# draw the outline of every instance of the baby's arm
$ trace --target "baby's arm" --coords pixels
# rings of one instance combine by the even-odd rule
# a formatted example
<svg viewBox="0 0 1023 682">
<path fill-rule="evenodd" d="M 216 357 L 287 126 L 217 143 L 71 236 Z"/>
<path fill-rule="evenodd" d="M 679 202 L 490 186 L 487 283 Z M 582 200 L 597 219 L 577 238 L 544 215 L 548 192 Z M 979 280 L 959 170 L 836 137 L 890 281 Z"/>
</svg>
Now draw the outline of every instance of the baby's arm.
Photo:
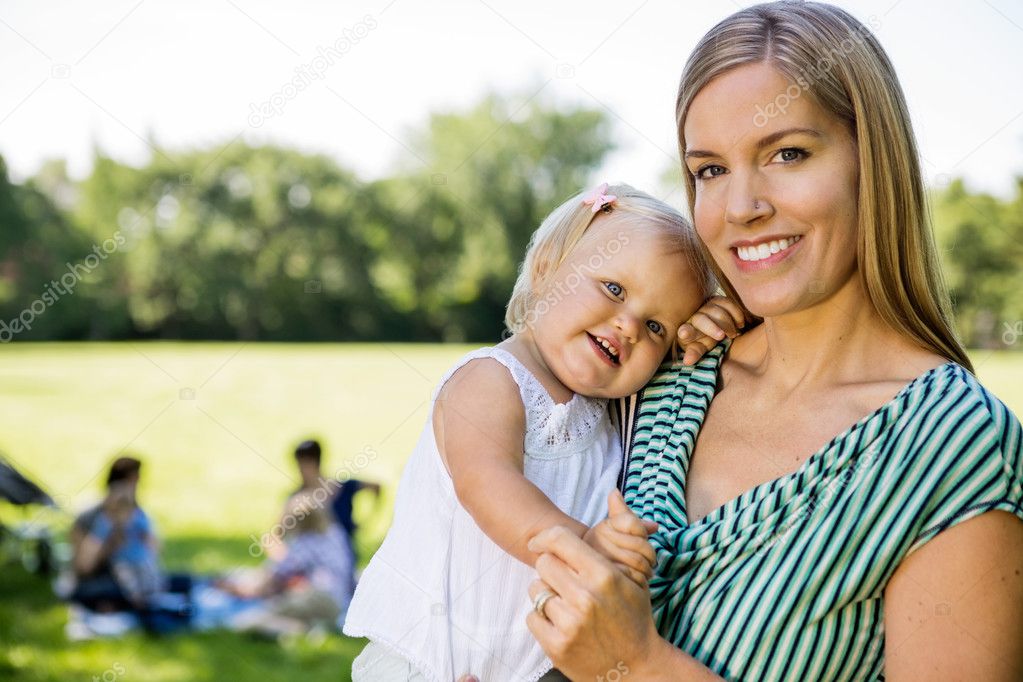
<svg viewBox="0 0 1023 682">
<path fill-rule="evenodd" d="M 528 550 L 526 545 L 533 536 L 543 530 L 556 525 L 566 526 L 582 538 L 589 528 L 563 512 L 523 474 L 525 415 L 518 388 L 507 369 L 496 360 L 485 358 L 468 363 L 455 372 L 442 388 L 435 404 L 433 419 L 434 432 L 440 454 L 451 477 L 457 497 L 481 529 L 501 548 L 519 560 L 532 566 L 538 556 Z"/>
</svg>

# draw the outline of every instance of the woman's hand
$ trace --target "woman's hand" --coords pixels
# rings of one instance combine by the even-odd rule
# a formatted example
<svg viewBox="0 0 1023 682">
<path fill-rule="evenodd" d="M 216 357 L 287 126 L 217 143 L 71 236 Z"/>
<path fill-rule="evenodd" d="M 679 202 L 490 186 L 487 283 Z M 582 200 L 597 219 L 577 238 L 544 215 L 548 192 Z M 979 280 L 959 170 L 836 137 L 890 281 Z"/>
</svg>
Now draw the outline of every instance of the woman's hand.
<svg viewBox="0 0 1023 682">
<path fill-rule="evenodd" d="M 552 590 L 556 596 L 547 600 L 544 610 L 546 618 L 533 610 L 527 618 L 527 626 L 560 671 L 572 679 L 606 679 L 612 669 L 622 676 L 637 671 L 652 658 L 651 653 L 663 642 L 656 631 L 651 614 L 649 590 L 630 580 L 607 559 L 569 530 L 559 526 L 542 531 L 529 542 L 529 550 L 541 554 L 535 564 L 541 579 L 530 585 L 530 598 L 534 600 L 543 590 Z M 612 507 L 610 516 L 614 517 L 623 512 Z"/>
<path fill-rule="evenodd" d="M 683 365 L 693 365 L 718 343 L 726 337 L 735 338 L 746 323 L 744 314 L 740 306 L 730 299 L 723 297 L 712 297 L 685 323 L 678 329 L 678 341 L 684 350 Z"/>
</svg>

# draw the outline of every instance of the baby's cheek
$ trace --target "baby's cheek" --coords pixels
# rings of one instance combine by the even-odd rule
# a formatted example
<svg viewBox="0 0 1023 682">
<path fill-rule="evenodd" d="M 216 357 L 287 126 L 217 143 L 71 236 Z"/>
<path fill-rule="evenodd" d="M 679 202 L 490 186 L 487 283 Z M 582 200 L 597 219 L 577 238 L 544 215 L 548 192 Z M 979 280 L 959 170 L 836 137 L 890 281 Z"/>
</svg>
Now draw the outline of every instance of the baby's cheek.
<svg viewBox="0 0 1023 682">
<path fill-rule="evenodd" d="M 644 353 L 643 358 L 637 357 L 636 359 L 635 374 L 633 378 L 634 388 L 633 393 L 645 386 L 653 376 L 660 364 L 662 356 L 658 353 Z"/>
</svg>

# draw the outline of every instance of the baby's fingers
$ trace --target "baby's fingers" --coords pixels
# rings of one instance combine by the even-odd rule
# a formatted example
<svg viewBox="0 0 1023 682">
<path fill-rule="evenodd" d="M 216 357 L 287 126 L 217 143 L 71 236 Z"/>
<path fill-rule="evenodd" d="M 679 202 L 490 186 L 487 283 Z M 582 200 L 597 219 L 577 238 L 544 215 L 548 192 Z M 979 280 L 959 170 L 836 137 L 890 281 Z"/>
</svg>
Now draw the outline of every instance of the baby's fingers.
<svg viewBox="0 0 1023 682">
<path fill-rule="evenodd" d="M 632 512 L 615 514 L 607 517 L 606 522 L 616 531 L 620 533 L 629 534 L 645 539 L 651 531 L 648 529 L 652 526 L 656 531 L 656 524 L 641 519 Z"/>
<path fill-rule="evenodd" d="M 736 323 L 724 309 L 712 304 L 706 304 L 689 319 L 688 323 L 700 334 L 720 340 L 728 336 L 733 337 L 737 335 L 739 329 Z"/>
<path fill-rule="evenodd" d="M 687 342 L 684 347 L 683 364 L 688 366 L 696 364 L 699 360 L 717 344 L 717 340 L 706 336 L 701 336 L 699 340 Z"/>
<path fill-rule="evenodd" d="M 609 527 L 603 530 L 598 539 L 599 546 L 598 550 L 611 560 L 626 564 L 646 574 L 651 575 L 656 562 L 655 552 L 650 544 L 646 541 L 645 536 L 641 537 L 632 534 L 621 533 Z"/>
</svg>

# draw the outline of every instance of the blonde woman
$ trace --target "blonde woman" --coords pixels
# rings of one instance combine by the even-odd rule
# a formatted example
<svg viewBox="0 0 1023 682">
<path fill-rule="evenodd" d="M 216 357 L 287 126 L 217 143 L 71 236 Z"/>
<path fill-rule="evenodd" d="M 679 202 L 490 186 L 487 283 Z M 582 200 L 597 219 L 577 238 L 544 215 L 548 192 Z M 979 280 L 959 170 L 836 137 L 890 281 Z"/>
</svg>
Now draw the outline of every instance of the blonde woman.
<svg viewBox="0 0 1023 682">
<path fill-rule="evenodd" d="M 711 29 L 684 67 L 677 103 L 678 132 L 694 226 L 725 287 L 761 325 L 713 347 L 694 368 L 679 363 L 662 369 L 621 411 L 627 453 L 623 486 L 626 501 L 641 519 L 655 522 L 656 573 L 648 592 L 619 576 L 606 561 L 564 528 L 547 529 L 530 542 L 540 579 L 529 588 L 538 608 L 528 616 L 529 627 L 558 668 L 572 679 L 701 680 L 1023 680 L 1023 462 L 1019 419 L 978 383 L 954 331 L 928 223 L 917 152 L 903 94 L 888 58 L 869 29 L 845 12 L 828 4 L 779 2 L 742 9 Z"/>
</svg>

